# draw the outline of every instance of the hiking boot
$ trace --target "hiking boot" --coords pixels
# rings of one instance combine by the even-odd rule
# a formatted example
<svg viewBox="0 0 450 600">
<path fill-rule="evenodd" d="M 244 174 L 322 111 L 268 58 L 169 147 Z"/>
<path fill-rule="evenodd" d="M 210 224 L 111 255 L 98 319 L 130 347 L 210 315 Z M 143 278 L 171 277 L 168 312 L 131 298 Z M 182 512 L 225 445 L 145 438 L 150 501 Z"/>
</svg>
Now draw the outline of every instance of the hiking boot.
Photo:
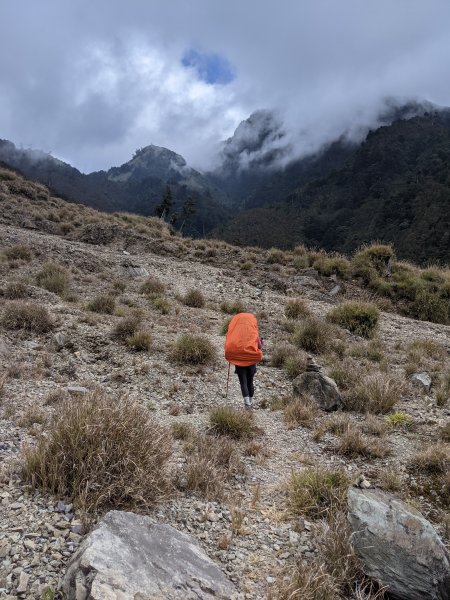
<svg viewBox="0 0 450 600">
<path fill-rule="evenodd" d="M 252 409 L 252 399 L 249 397 L 244 397 L 244 405 L 245 409 L 250 410 Z"/>
</svg>

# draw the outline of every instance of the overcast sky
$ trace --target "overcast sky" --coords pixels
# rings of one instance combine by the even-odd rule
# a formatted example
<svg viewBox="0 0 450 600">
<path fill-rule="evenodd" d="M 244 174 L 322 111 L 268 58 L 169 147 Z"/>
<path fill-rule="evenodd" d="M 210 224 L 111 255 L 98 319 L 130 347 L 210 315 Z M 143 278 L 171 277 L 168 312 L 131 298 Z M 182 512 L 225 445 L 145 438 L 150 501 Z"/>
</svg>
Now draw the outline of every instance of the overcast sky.
<svg viewBox="0 0 450 600">
<path fill-rule="evenodd" d="M 86 172 L 127 162 L 136 148 L 151 144 L 166 146 L 184 155 L 191 165 L 201 168 L 207 166 L 219 141 L 231 135 L 238 123 L 257 108 L 276 108 L 283 118 L 299 153 L 311 151 L 346 130 L 357 131 L 360 126 L 373 122 L 385 97 L 424 98 L 441 105 L 450 105 L 450 1 L 444 0 L 125 0 L 0 0 L 0 136 L 23 146 L 44 149 Z"/>
</svg>

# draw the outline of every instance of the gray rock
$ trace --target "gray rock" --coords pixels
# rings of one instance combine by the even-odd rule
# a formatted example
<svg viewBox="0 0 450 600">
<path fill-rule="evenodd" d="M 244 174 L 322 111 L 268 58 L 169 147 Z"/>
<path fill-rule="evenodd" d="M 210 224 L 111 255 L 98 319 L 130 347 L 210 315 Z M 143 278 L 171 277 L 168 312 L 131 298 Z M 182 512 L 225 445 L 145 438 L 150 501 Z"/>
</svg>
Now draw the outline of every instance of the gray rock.
<svg viewBox="0 0 450 600">
<path fill-rule="evenodd" d="M 67 388 L 67 392 L 71 394 L 71 395 L 80 396 L 87 394 L 88 394 L 89 390 L 87 388 L 80 386 L 70 386 L 68 387 Z"/>
<path fill-rule="evenodd" d="M 342 406 L 342 400 L 336 382 L 320 372 L 312 371 L 306 371 L 298 376 L 293 382 L 294 394 L 299 396 L 308 395 L 312 397 L 321 409 L 328 412 L 336 410 Z"/>
<path fill-rule="evenodd" d="M 61 332 L 57 332 L 53 337 L 56 346 L 59 350 L 63 349 L 66 345 L 67 341 L 65 335 Z"/>
<path fill-rule="evenodd" d="M 216 565 L 199 547 L 193 539 L 168 525 L 154 524 L 149 517 L 118 511 L 110 511 L 102 520 L 99 525 L 83 542 L 70 561 L 63 583 L 63 590 L 68 600 L 133 600 L 140 598 L 147 600 L 156 599 L 175 600 L 231 599 L 235 594 L 235 588 Z"/>
<path fill-rule="evenodd" d="M 421 373 L 415 373 L 411 376 L 411 380 L 413 384 L 417 386 L 422 388 L 427 391 L 430 391 L 432 383 L 432 380 L 429 374 L 425 372 Z"/>
<path fill-rule="evenodd" d="M 450 600 L 450 577 L 449 556 L 442 542 L 430 523 L 417 511 L 389 494 L 376 490 L 366 490 L 350 487 L 348 493 L 348 517 L 353 533 L 352 539 L 356 552 L 362 560 L 367 575 L 387 587 L 390 597 L 400 600 Z"/>
<path fill-rule="evenodd" d="M 340 285 L 336 285 L 329 291 L 329 295 L 333 297 L 340 293 L 341 289 L 342 289 Z"/>
<path fill-rule="evenodd" d="M 145 268 L 137 264 L 130 262 L 124 262 L 121 266 L 122 273 L 125 277 L 136 278 L 142 277 L 146 277 L 150 274 Z"/>
</svg>

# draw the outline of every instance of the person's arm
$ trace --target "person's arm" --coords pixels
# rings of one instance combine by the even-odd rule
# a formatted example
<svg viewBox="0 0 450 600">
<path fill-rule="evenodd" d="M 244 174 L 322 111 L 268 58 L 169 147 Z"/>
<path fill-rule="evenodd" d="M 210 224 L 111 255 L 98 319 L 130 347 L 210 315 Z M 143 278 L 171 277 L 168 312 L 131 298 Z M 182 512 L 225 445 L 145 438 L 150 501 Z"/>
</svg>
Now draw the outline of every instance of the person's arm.
<svg viewBox="0 0 450 600">
<path fill-rule="evenodd" d="M 260 351 L 263 347 L 263 341 L 262 337 L 258 337 L 258 349 L 260 349 Z"/>
</svg>

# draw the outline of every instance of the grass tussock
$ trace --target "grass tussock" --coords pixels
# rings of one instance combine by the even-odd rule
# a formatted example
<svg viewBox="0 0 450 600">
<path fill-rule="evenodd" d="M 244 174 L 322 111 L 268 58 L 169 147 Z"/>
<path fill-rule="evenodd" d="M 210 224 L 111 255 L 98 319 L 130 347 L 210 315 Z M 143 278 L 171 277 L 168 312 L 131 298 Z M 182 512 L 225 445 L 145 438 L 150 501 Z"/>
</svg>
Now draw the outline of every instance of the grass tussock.
<svg viewBox="0 0 450 600">
<path fill-rule="evenodd" d="M 41 287 L 56 294 L 61 295 L 65 293 L 69 286 L 71 278 L 70 279 L 70 274 L 66 268 L 58 264 L 49 262 L 49 263 L 44 264 L 41 270 L 36 277 L 37 284 Z"/>
<path fill-rule="evenodd" d="M 136 333 L 140 325 L 142 320 L 141 315 L 137 314 L 135 314 L 125 317 L 118 322 L 114 328 L 112 333 L 113 337 L 121 341 L 125 341 L 125 340 Z"/>
<path fill-rule="evenodd" d="M 126 338 L 125 342 L 128 347 L 132 350 L 138 352 L 148 352 L 152 345 L 152 336 L 148 332 L 142 331 L 137 331 L 130 336 Z"/>
<path fill-rule="evenodd" d="M 216 361 L 217 355 L 216 350 L 212 343 L 204 336 L 197 335 L 185 334 L 180 337 L 175 343 L 173 348 L 172 355 L 174 361 L 180 364 L 193 365 L 202 365 L 211 364 Z"/>
<path fill-rule="evenodd" d="M 241 300 L 238 299 L 233 301 L 223 301 L 220 305 L 220 310 L 226 314 L 233 315 L 243 312 L 245 312 L 246 308 L 244 304 Z"/>
<path fill-rule="evenodd" d="M 334 511 L 344 506 L 346 499 L 346 494 L 349 483 L 348 479 L 344 472 L 340 470 L 334 470 L 323 467 L 307 467 L 302 471 L 292 473 L 291 477 L 288 483 L 288 511 L 294 516 L 306 516 L 313 519 L 324 517 Z"/>
<path fill-rule="evenodd" d="M 370 438 L 364 435 L 359 428 L 353 426 L 349 426 L 341 437 L 336 448 L 338 453 L 344 456 L 355 458 L 360 456 L 370 458 L 381 458 L 385 457 L 389 454 L 389 450 L 385 443 L 377 438 Z"/>
<path fill-rule="evenodd" d="M 255 424 L 253 412 L 242 409 L 237 409 L 227 406 L 221 406 L 211 410 L 209 414 L 209 420 L 212 432 L 219 435 L 225 435 L 235 439 L 240 439 L 253 437 L 259 430 Z"/>
<path fill-rule="evenodd" d="M 165 290 L 165 286 L 157 277 L 150 277 L 141 285 L 140 290 L 141 293 L 148 296 L 156 295 L 160 295 L 164 294 Z"/>
<path fill-rule="evenodd" d="M 298 347 L 308 352 L 317 353 L 323 353 L 331 347 L 331 343 L 335 335 L 335 331 L 333 326 L 315 317 L 308 317 L 297 327 L 292 337 L 293 343 Z"/>
<path fill-rule="evenodd" d="M 41 437 L 35 447 L 29 447 L 25 450 L 23 476 L 34 485 L 56 495 L 72 498 L 78 506 L 89 512 L 112 507 L 116 509 L 131 508 L 148 508 L 167 495 L 169 489 L 168 462 L 172 451 L 170 433 L 159 425 L 145 407 L 125 397 L 117 400 L 99 391 L 80 398 L 75 402 L 66 400 L 56 408 L 54 418 L 46 435 Z"/>
<path fill-rule="evenodd" d="M 28 303 L 21 301 L 11 301 L 5 305 L 1 319 L 1 323 L 5 328 L 13 330 L 24 330 L 36 333 L 46 333 L 50 331 L 54 328 L 54 322 L 46 308 L 42 306 L 32 303 Z"/>
<path fill-rule="evenodd" d="M 383 414 L 389 412 L 401 399 L 406 390 L 406 386 L 405 382 L 395 376 L 380 372 L 364 377 L 351 388 L 346 391 L 343 395 L 344 409 L 347 410 L 365 413 Z"/>
<path fill-rule="evenodd" d="M 305 301 L 301 299 L 292 299 L 286 304 L 284 312 L 287 319 L 294 320 L 307 317 L 311 314 L 309 309 Z"/>
<path fill-rule="evenodd" d="M 444 443 L 437 443 L 422 451 L 415 454 L 410 463 L 410 465 L 425 474 L 433 475 L 434 474 L 443 475 L 450 469 L 450 450 L 448 445 Z"/>
<path fill-rule="evenodd" d="M 3 291 L 3 296 L 8 299 L 12 300 L 19 299 L 23 299 L 29 296 L 29 292 L 28 288 L 25 283 L 18 281 L 12 281 L 14 282 L 9 282 L 6 286 Z"/>
<path fill-rule="evenodd" d="M 287 404 L 284 410 L 284 420 L 288 428 L 292 429 L 300 425 L 308 428 L 312 427 L 314 420 L 317 416 L 318 412 L 317 405 L 309 397 L 303 397 L 301 398 L 297 398 Z"/>
<path fill-rule="evenodd" d="M 87 309 L 91 311 L 97 313 L 113 315 L 116 307 L 116 301 L 114 296 L 108 295 L 99 295 L 90 300 L 87 305 Z"/>
<path fill-rule="evenodd" d="M 354 302 L 346 302 L 329 311 L 326 318 L 331 322 L 340 326 L 354 334 L 366 338 L 372 338 L 375 334 L 379 318 L 379 310 L 377 306 L 373 304 L 353 301 Z"/>
<path fill-rule="evenodd" d="M 205 299 L 203 294 L 200 290 L 196 289 L 189 289 L 183 297 L 182 300 L 185 305 L 189 307 L 196 308 L 203 308 L 205 305 Z"/>
<path fill-rule="evenodd" d="M 181 487 L 190 491 L 208 500 L 218 500 L 223 499 L 225 491 L 225 484 L 237 475 L 244 472 L 244 466 L 240 459 L 235 443 L 227 438 L 194 433 L 187 438 L 185 446 L 186 464 L 185 478 L 181 480 Z"/>
<path fill-rule="evenodd" d="M 19 261 L 30 262 L 32 259 L 32 253 L 30 248 L 26 246 L 22 245 L 16 245 L 3 250 L 3 254 L 7 260 L 12 261 Z"/>
</svg>

